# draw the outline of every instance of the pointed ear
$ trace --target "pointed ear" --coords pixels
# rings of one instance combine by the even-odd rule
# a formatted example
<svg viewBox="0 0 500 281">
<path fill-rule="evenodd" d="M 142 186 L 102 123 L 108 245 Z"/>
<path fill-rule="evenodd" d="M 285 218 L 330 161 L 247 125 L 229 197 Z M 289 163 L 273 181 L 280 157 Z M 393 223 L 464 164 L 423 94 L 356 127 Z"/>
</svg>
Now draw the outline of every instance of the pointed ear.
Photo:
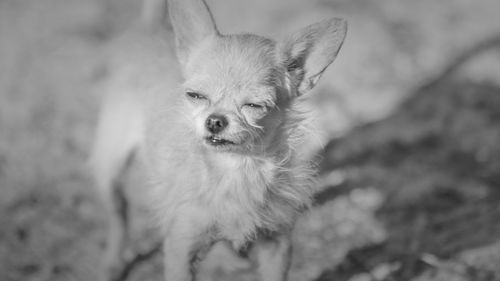
<svg viewBox="0 0 500 281">
<path fill-rule="evenodd" d="M 194 47 L 205 39 L 210 36 L 219 34 L 212 15 L 205 1 L 206 0 L 168 0 L 168 10 L 176 39 L 177 56 L 182 66 L 186 63 L 187 59 Z"/>
<path fill-rule="evenodd" d="M 347 24 L 345 20 L 337 18 L 325 20 L 309 26 L 300 30 L 285 40 L 281 45 L 280 50 L 281 60 L 284 64 L 294 83 L 297 88 L 299 95 L 305 94 L 315 86 L 322 74 L 326 69 L 335 59 L 341 47 L 347 32 Z"/>
</svg>

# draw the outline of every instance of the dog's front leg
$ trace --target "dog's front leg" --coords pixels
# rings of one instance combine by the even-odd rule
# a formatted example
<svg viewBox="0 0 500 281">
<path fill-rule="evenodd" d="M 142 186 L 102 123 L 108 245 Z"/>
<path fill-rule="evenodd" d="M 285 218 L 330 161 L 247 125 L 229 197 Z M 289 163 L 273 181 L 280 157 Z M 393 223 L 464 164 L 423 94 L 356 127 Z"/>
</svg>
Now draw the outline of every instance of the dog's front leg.
<svg viewBox="0 0 500 281">
<path fill-rule="evenodd" d="M 207 220 L 203 219 L 203 215 L 192 215 L 190 216 L 184 216 L 176 218 L 169 228 L 165 237 L 163 249 L 164 251 L 164 274 L 166 281 L 195 281 L 195 268 L 197 263 L 201 257 L 209 248 L 213 241 L 207 233 L 208 225 Z"/>
<path fill-rule="evenodd" d="M 256 256 L 258 264 L 258 270 L 262 281 L 286 281 L 288 270 L 290 266 L 291 254 L 291 243 L 289 235 L 282 234 L 274 237 L 259 240 L 256 244 Z"/>
</svg>

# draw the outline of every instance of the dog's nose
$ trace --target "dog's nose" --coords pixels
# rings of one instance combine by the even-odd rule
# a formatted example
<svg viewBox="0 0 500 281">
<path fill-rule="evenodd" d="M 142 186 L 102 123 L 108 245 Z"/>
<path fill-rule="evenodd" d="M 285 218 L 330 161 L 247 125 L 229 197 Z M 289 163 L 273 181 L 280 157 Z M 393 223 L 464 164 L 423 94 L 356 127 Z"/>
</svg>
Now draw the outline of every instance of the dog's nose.
<svg viewBox="0 0 500 281">
<path fill-rule="evenodd" d="M 227 118 L 225 116 L 216 114 L 211 114 L 207 119 L 205 124 L 208 131 L 215 134 L 221 132 L 228 124 Z"/>
</svg>

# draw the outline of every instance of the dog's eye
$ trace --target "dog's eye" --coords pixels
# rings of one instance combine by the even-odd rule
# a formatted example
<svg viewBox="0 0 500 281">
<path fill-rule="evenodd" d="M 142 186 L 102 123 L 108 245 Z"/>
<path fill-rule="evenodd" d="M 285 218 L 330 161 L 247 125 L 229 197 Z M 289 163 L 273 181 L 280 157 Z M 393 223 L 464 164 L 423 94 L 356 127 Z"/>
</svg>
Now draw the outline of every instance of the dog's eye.
<svg viewBox="0 0 500 281">
<path fill-rule="evenodd" d="M 196 100 L 206 100 L 207 98 L 207 97 L 201 94 L 194 92 L 186 92 L 186 95 L 190 98 Z"/>
<path fill-rule="evenodd" d="M 244 105 L 244 106 L 256 109 L 263 109 L 264 107 L 263 105 L 252 103 L 248 103 Z"/>
</svg>

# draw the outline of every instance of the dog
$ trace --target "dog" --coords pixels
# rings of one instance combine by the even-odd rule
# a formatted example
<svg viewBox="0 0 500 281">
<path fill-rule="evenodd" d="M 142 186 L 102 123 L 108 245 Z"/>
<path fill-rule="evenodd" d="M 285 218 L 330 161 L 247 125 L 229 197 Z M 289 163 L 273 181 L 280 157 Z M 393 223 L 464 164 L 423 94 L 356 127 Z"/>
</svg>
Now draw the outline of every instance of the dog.
<svg viewBox="0 0 500 281">
<path fill-rule="evenodd" d="M 227 241 L 237 250 L 252 247 L 251 254 L 259 265 L 258 270 L 263 281 L 286 281 L 291 251 L 290 234 L 297 216 L 311 204 L 314 164 L 300 153 L 300 148 L 307 135 L 308 114 L 301 109 L 308 92 L 315 86 L 325 70 L 335 59 L 343 43 L 347 29 L 346 21 L 338 18 L 327 19 L 304 28 L 279 42 L 253 34 L 223 34 L 218 30 L 208 6 L 204 0 L 146 0 L 142 19 L 136 26 L 114 44 L 109 61 L 110 76 L 103 90 L 105 94 L 90 160 L 100 197 L 104 203 L 109 220 L 109 232 L 104 260 L 106 268 L 112 273 L 122 262 L 124 244 L 127 239 L 127 200 L 120 190 L 119 178 L 133 158 L 139 160 L 148 176 L 147 192 L 151 195 L 151 204 L 164 238 L 164 274 L 167 281 L 195 280 L 197 263 L 216 241 Z"/>
</svg>

